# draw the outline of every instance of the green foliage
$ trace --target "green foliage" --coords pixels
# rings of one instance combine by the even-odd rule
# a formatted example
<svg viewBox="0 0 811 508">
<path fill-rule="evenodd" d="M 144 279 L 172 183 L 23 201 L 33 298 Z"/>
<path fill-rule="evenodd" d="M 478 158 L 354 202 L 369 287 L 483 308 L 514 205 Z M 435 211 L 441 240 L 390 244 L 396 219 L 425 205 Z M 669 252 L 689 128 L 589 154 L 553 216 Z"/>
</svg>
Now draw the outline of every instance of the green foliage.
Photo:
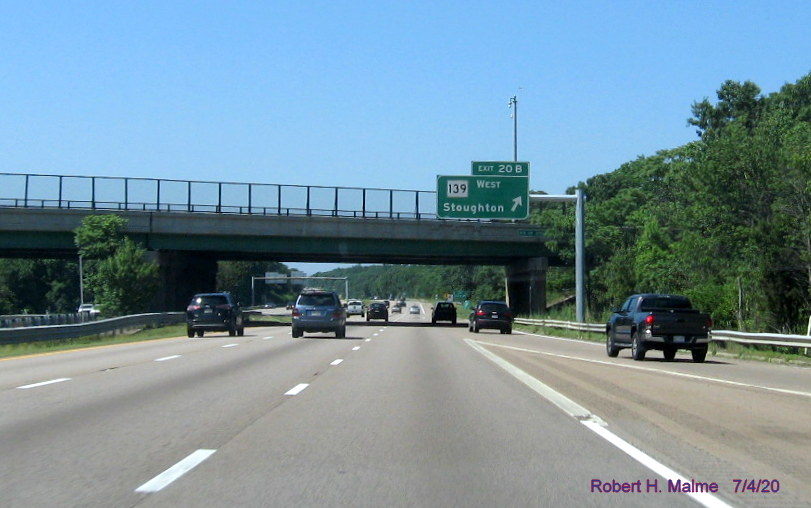
<svg viewBox="0 0 811 508">
<path fill-rule="evenodd" d="M 716 104 L 706 99 L 693 105 L 689 123 L 697 127 L 700 141 L 630 161 L 611 173 L 595 176 L 582 185 L 588 195 L 586 216 L 587 260 L 590 311 L 598 314 L 636 291 L 658 291 L 688 294 L 700 308 L 712 312 L 717 326 L 770 331 L 796 331 L 804 328 L 811 306 L 811 74 L 769 96 L 763 96 L 755 83 L 725 81 L 718 91 Z M 560 260 L 571 260 L 571 210 L 551 208 L 534 211 L 531 221 L 545 226 L 556 238 L 547 245 Z"/>
<path fill-rule="evenodd" d="M 81 226 L 74 230 L 75 243 L 79 251 L 79 255 L 88 260 L 106 258 L 113 255 L 117 249 L 121 240 L 127 220 L 115 215 L 91 215 L 84 218 Z"/>
<path fill-rule="evenodd" d="M 106 315 L 127 315 L 141 313 L 147 310 L 152 299 L 158 287 L 158 266 L 145 260 L 146 251 L 129 238 L 123 238 L 115 251 L 111 256 L 99 261 L 96 271 L 91 278 L 97 303 Z"/>
<path fill-rule="evenodd" d="M 146 250 L 124 235 L 123 230 L 127 220 L 114 215 L 85 216 L 80 227 L 75 230 L 75 242 L 82 257 L 86 259 L 84 263 L 85 284 L 89 294 L 101 308 L 104 315 L 120 315 L 146 312 L 158 288 L 158 266 L 146 260 Z"/>
</svg>

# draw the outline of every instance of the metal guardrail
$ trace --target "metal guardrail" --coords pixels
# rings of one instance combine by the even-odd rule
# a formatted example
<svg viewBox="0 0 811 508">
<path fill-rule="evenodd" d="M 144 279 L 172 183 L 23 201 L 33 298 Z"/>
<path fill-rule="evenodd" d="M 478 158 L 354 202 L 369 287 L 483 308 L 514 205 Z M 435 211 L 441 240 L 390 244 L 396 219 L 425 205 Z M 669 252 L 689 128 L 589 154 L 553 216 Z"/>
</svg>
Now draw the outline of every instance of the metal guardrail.
<svg viewBox="0 0 811 508">
<path fill-rule="evenodd" d="M 580 323 L 557 320 L 519 318 L 515 318 L 514 323 L 555 328 L 560 328 L 578 331 L 601 333 L 606 329 L 605 324 Z"/>
<path fill-rule="evenodd" d="M 711 337 L 713 341 L 722 342 L 734 342 L 744 344 L 807 348 L 811 347 L 811 337 L 800 335 L 742 332 L 723 330 L 711 331 Z"/>
<path fill-rule="evenodd" d="M 763 333 L 742 332 L 725 330 L 716 330 L 711 332 L 711 339 L 716 342 L 733 342 L 752 345 L 763 345 L 781 347 L 811 348 L 811 336 Z M 515 318 L 514 323 L 529 325 L 597 333 L 604 333 L 606 329 L 606 324 L 582 323 L 556 320 Z"/>
<path fill-rule="evenodd" d="M 17 328 L 8 328 L 0 329 L 0 345 L 70 339 L 82 337 L 120 332 L 124 330 L 149 326 L 163 326 L 185 322 L 186 316 L 185 312 L 174 312 L 172 313 L 156 313 L 133 315 L 76 324 L 45 326 L 33 326 Z"/>
</svg>

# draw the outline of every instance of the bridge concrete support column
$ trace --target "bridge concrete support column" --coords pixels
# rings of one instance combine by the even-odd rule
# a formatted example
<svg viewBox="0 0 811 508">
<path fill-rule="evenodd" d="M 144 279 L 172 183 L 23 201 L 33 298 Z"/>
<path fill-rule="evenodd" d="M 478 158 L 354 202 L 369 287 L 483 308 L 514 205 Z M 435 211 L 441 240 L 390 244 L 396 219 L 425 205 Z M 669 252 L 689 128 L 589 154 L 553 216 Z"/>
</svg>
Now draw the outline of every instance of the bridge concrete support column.
<svg viewBox="0 0 811 508">
<path fill-rule="evenodd" d="M 548 260 L 544 257 L 536 257 L 517 262 L 507 266 L 507 278 L 506 282 L 508 303 L 515 313 L 523 315 L 540 314 L 546 310 L 546 277 L 548 266 Z"/>
<path fill-rule="evenodd" d="M 196 293 L 217 291 L 216 283 L 217 267 L 217 259 L 198 252 L 160 251 L 156 253 L 159 266 L 160 286 L 155 305 L 157 311 L 168 312 L 184 311 L 192 295 Z"/>
</svg>

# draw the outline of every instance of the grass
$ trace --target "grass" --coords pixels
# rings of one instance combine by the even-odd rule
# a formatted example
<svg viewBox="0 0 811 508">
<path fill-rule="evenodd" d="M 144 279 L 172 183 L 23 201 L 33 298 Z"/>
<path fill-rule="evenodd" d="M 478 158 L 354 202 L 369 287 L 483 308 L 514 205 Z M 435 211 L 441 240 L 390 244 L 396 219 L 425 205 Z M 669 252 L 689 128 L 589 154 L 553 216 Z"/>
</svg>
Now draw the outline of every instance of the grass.
<svg viewBox="0 0 811 508">
<path fill-rule="evenodd" d="M 24 356 L 54 352 L 96 347 L 114 344 L 119 344 L 175 337 L 186 337 L 186 324 L 179 324 L 162 327 L 143 329 L 131 334 L 97 335 L 54 341 L 46 341 L 17 344 L 0 345 L 0 358 Z"/>
</svg>

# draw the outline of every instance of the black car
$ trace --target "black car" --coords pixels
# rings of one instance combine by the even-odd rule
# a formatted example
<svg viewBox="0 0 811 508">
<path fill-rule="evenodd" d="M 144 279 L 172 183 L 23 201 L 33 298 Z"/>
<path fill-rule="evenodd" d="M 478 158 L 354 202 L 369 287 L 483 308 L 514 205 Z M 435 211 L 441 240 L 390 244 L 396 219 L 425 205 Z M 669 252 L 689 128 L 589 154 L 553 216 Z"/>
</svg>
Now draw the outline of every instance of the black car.
<svg viewBox="0 0 811 508">
<path fill-rule="evenodd" d="M 435 324 L 439 321 L 449 321 L 455 325 L 457 321 L 457 314 L 455 305 L 451 302 L 438 302 L 433 306 L 432 315 L 432 324 Z"/>
<path fill-rule="evenodd" d="M 234 300 L 231 294 L 226 292 L 202 293 L 194 295 L 186 309 L 187 321 L 187 334 L 189 338 L 194 336 L 203 337 L 205 331 L 228 331 L 229 335 L 244 335 L 244 327 L 242 311 L 240 304 Z"/>
<path fill-rule="evenodd" d="M 372 302 L 367 309 L 366 320 L 369 321 L 372 319 L 380 319 L 388 321 L 388 309 L 385 303 L 377 302 Z"/>
<path fill-rule="evenodd" d="M 292 312 L 292 336 L 296 338 L 301 337 L 304 332 L 334 332 L 337 338 L 344 338 L 346 333 L 346 324 L 347 314 L 336 292 L 321 290 L 305 290 L 300 293 Z"/>
<path fill-rule="evenodd" d="M 473 332 L 477 333 L 482 329 L 497 329 L 503 334 L 511 334 L 512 330 L 513 314 L 508 305 L 502 301 L 481 301 L 474 309 L 469 318 L 469 330 Z"/>
</svg>

